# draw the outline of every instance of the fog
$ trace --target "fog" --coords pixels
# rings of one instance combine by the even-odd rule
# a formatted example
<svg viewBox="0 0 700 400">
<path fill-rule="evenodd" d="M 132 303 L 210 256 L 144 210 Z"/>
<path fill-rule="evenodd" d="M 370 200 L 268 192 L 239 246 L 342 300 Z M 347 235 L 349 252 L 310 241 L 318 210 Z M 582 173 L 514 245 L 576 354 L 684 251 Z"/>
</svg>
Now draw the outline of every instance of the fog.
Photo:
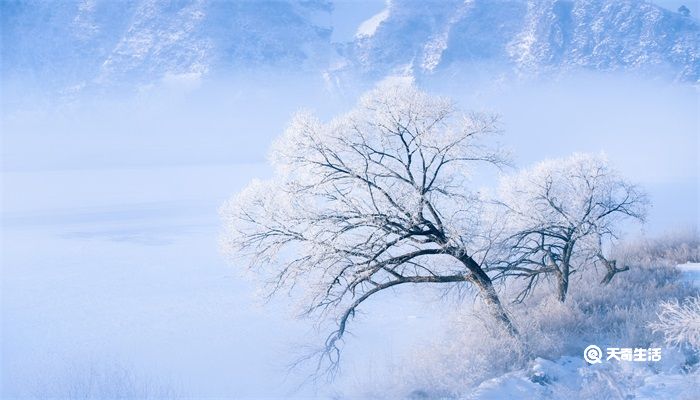
<svg viewBox="0 0 700 400">
<path fill-rule="evenodd" d="M 343 375 L 330 387 L 299 386 L 309 367 L 288 373 L 287 366 L 307 346 L 319 345 L 320 336 L 308 321 L 296 321 L 288 310 L 293 299 L 282 298 L 265 305 L 256 300 L 255 287 L 235 265 L 227 264 L 217 250 L 218 206 L 253 178 L 271 175 L 266 160 L 267 149 L 295 111 L 308 107 L 327 119 L 349 108 L 370 82 L 333 87 L 319 77 L 265 75 L 215 81 L 194 76 L 171 77 L 131 93 L 64 93 L 48 98 L 27 93 L 2 100 L 2 397 L 61 396 L 70 391 L 78 392 L 93 377 L 127 371 L 122 379 L 157 394 L 242 397 L 350 393 L 357 383 L 377 378 L 371 371 L 385 371 L 410 354 L 407 349 L 439 331 L 447 308 L 431 291 L 415 295 L 400 292 L 373 300 L 357 320 L 347 346 Z M 698 93 L 695 87 L 614 75 L 575 74 L 553 80 L 507 83 L 491 79 L 456 80 L 437 75 L 418 79 L 420 88 L 453 97 L 461 108 L 498 112 L 504 133 L 498 140 L 513 153 L 514 168 L 575 152 L 605 152 L 621 173 L 648 190 L 653 205 L 646 226 L 630 230 L 630 236 L 697 227 L 699 218 Z M 494 176 L 475 179 L 477 185 L 489 186 Z M 365 354 L 383 355 L 366 360 Z"/>
</svg>

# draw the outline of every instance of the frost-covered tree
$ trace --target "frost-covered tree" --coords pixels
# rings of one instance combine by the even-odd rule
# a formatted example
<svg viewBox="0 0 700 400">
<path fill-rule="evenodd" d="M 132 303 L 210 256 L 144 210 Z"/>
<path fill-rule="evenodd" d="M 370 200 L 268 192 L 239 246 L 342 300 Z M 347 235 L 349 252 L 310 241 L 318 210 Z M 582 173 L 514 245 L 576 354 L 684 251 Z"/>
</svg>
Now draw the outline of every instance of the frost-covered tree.
<svg viewBox="0 0 700 400">
<path fill-rule="evenodd" d="M 363 303 L 375 294 L 398 285 L 466 283 L 477 289 L 495 319 L 513 336 L 517 332 L 498 296 L 491 279 L 482 266 L 490 244 L 482 212 L 483 200 L 469 185 L 468 176 L 478 165 L 497 166 L 504 162 L 499 152 L 484 145 L 483 139 L 497 131 L 497 122 L 494 116 L 477 113 L 461 114 L 450 100 L 429 95 L 408 84 L 385 84 L 366 94 L 353 110 L 326 123 L 307 112 L 297 113 L 282 136 L 274 144 L 271 158 L 276 172 L 270 180 L 252 182 L 221 209 L 226 228 L 222 240 L 224 251 L 233 256 L 244 254 L 250 268 L 269 277 L 271 295 L 284 289 L 304 292 L 304 313 L 334 320 L 338 327 L 326 339 L 322 358 L 336 366 L 340 354 L 339 347 L 350 320 Z"/>
<path fill-rule="evenodd" d="M 501 271 L 501 276 L 515 276 L 526 278 L 526 286 L 519 296 L 519 300 L 529 293 L 540 278 L 553 276 L 557 284 L 557 298 L 565 302 L 571 274 L 578 268 L 593 264 L 601 264 L 607 271 L 602 283 L 609 283 L 616 273 L 627 270 L 626 266 L 618 267 L 616 261 L 605 257 L 603 251 L 604 242 L 617 237 L 622 220 L 629 218 L 643 221 L 646 207 L 645 195 L 636 187 L 620 177 L 610 166 L 605 157 L 587 154 L 575 154 L 567 158 L 548 160 L 503 179 L 499 191 L 500 203 L 505 210 L 502 216 L 507 226 L 504 245 L 507 253 L 494 269 Z"/>
</svg>

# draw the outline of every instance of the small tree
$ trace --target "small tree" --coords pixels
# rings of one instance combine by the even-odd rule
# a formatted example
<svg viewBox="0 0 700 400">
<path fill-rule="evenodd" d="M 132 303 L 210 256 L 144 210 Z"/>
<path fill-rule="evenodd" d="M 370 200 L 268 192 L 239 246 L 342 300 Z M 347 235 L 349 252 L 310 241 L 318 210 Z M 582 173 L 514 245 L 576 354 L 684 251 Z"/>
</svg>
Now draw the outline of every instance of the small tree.
<svg viewBox="0 0 700 400">
<path fill-rule="evenodd" d="M 483 145 L 482 140 L 497 131 L 495 117 L 482 114 L 461 115 L 450 100 L 428 95 L 409 85 L 384 85 L 364 96 L 356 108 L 328 123 L 323 123 L 309 113 L 298 113 L 273 147 L 272 160 L 277 172 L 271 180 L 253 182 L 221 209 L 226 228 L 222 242 L 226 252 L 232 255 L 245 254 L 251 269 L 264 272 L 270 277 L 270 294 L 295 287 L 305 292 L 304 313 L 334 318 L 338 328 L 327 337 L 322 358 L 330 362 L 330 371 L 337 365 L 340 354 L 338 345 L 358 307 L 374 294 L 397 285 L 467 283 L 476 288 L 496 319 L 512 336 L 518 333 L 503 307 L 491 279 L 482 266 L 489 245 L 481 212 L 483 201 L 469 186 L 467 176 L 478 164 L 499 165 L 503 162 L 499 153 Z"/>
<path fill-rule="evenodd" d="M 603 265 L 607 272 L 602 283 L 608 283 L 616 273 L 627 270 L 627 267 L 618 267 L 616 261 L 607 259 L 603 254 L 603 243 L 616 237 L 623 219 L 630 218 L 644 221 L 646 199 L 639 189 L 622 179 L 610 168 L 605 157 L 583 154 L 575 154 L 568 158 L 546 161 L 502 180 L 499 193 L 504 212 L 503 218 L 507 227 L 503 245 L 507 253 L 495 268 L 501 272 L 501 276 L 514 276 L 527 278 L 527 284 L 518 297 L 519 301 L 527 295 L 542 276 L 554 276 L 557 284 L 557 296 L 560 301 L 565 301 L 569 285 L 569 278 L 576 268 L 594 263 Z"/>
</svg>

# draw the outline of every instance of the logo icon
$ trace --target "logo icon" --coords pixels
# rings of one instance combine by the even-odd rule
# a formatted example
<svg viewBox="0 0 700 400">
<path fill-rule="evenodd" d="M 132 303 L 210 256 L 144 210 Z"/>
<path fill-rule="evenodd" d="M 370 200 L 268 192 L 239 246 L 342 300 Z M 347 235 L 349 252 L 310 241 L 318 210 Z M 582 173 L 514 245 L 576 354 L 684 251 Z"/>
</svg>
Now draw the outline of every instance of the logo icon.
<svg viewBox="0 0 700 400">
<path fill-rule="evenodd" d="M 601 363 L 602 353 L 601 349 L 595 345 L 590 345 L 584 349 L 584 360 L 590 364 Z"/>
</svg>

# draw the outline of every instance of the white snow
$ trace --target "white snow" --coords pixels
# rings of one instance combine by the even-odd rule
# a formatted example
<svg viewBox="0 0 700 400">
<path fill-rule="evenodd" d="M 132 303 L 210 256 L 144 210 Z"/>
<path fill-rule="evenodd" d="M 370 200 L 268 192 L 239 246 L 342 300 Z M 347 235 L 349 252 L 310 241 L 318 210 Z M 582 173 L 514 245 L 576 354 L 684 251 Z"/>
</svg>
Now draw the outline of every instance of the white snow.
<svg viewBox="0 0 700 400">
<path fill-rule="evenodd" d="M 652 364 L 616 363 L 606 363 L 589 365 L 580 357 L 565 356 L 554 361 L 538 358 L 526 369 L 515 371 L 484 382 L 462 398 L 466 400 L 533 399 L 568 400 L 582 398 L 597 398 L 604 394 L 613 398 L 656 399 L 660 398 L 693 400 L 700 391 L 700 374 L 685 374 L 679 371 L 658 371 L 658 367 Z"/>
<path fill-rule="evenodd" d="M 390 14 L 389 8 L 387 8 L 376 14 L 370 18 L 362 22 L 358 28 L 355 37 L 359 39 L 373 36 L 382 22 L 388 18 Z"/>
<path fill-rule="evenodd" d="M 700 272 L 700 263 L 693 263 L 689 262 L 687 263 L 678 265 L 678 268 L 686 272 Z"/>
<path fill-rule="evenodd" d="M 684 274 L 686 279 L 694 284 L 700 288 L 700 263 L 686 263 L 684 264 L 679 264 L 678 267 Z"/>
</svg>

